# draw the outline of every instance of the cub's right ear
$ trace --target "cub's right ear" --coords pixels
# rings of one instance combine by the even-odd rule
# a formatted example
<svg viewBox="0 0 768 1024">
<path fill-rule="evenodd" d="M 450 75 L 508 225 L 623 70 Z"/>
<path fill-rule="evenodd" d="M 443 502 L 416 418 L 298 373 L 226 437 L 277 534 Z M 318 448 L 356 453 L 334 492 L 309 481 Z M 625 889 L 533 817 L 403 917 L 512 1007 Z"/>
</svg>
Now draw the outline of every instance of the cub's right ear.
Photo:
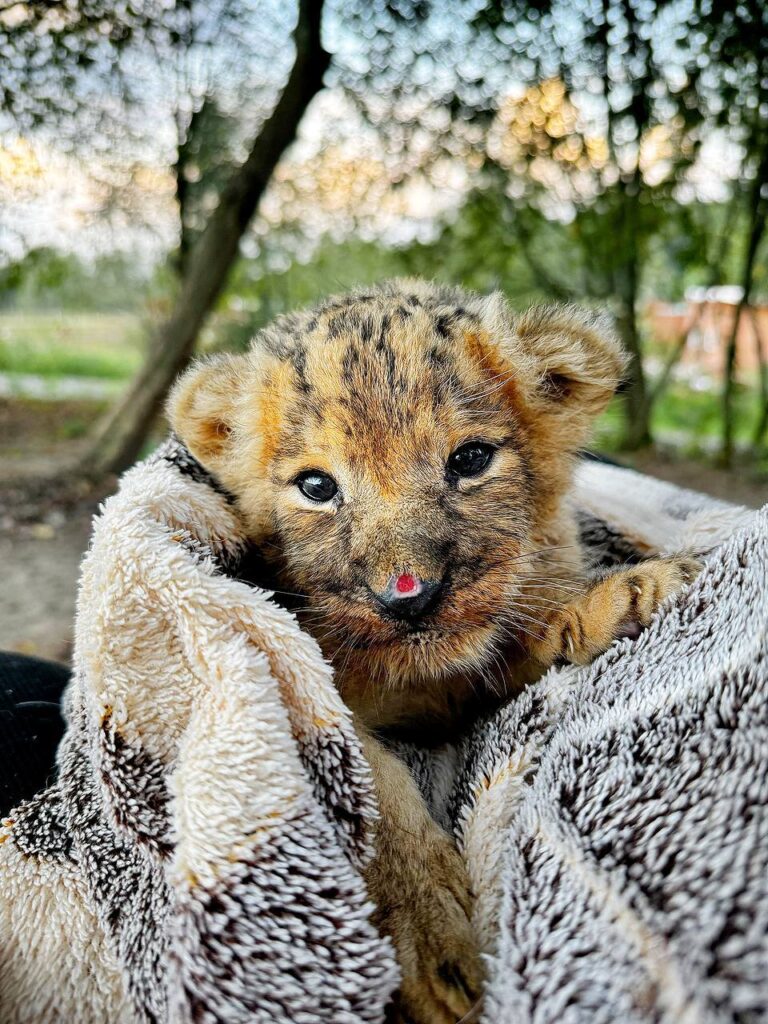
<svg viewBox="0 0 768 1024">
<path fill-rule="evenodd" d="M 177 380 L 171 391 L 166 408 L 171 427 L 198 461 L 208 468 L 215 468 L 218 462 L 227 452 L 234 427 L 236 402 L 245 376 L 247 361 L 244 356 L 218 355 L 197 362 Z"/>
</svg>

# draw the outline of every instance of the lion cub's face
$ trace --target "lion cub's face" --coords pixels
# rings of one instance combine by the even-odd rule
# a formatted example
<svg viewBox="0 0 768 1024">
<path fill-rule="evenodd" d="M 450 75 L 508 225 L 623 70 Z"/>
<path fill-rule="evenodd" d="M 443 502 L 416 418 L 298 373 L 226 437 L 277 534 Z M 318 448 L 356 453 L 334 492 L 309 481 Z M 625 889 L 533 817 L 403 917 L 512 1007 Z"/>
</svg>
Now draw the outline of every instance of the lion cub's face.
<svg viewBox="0 0 768 1024">
<path fill-rule="evenodd" d="M 250 354 L 201 363 L 178 383 L 169 405 L 173 427 L 197 458 L 235 495 L 255 541 L 283 555 L 285 586 L 309 597 L 308 626 L 341 662 L 345 650 L 370 652 L 372 674 L 410 681 L 480 664 L 504 634 L 509 610 L 530 564 L 526 557 L 558 515 L 569 456 L 584 438 L 586 425 L 612 394 L 621 366 L 621 354 L 600 323 L 574 310 L 535 311 L 515 322 L 500 300 L 441 290 L 416 282 L 401 282 L 370 294 L 331 301 L 316 312 L 287 316 L 256 338 Z"/>
</svg>

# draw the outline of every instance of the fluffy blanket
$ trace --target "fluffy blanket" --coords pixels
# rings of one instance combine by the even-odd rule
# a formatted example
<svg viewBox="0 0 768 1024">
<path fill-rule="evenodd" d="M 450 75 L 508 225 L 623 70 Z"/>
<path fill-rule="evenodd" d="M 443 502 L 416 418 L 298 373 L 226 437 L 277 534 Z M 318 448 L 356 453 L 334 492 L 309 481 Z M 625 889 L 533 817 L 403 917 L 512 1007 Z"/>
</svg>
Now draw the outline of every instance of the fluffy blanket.
<svg viewBox="0 0 768 1024">
<path fill-rule="evenodd" d="M 0 1021 L 15 1022 L 233 1022 L 354 1024 L 381 1021 L 398 976 L 390 944 L 375 932 L 361 875 L 376 811 L 369 770 L 318 647 L 271 594 L 236 578 L 247 545 L 230 499 L 178 443 L 172 442 L 129 472 L 97 518 L 80 585 L 74 673 L 66 698 L 68 730 L 60 750 L 57 782 L 11 814 L 0 835 Z M 750 513 L 611 467 L 583 464 L 575 491 L 586 541 L 601 564 L 630 561 L 655 551 L 691 550 L 706 556 L 706 571 L 685 593 L 665 606 L 639 641 L 622 640 L 588 668 L 554 671 L 451 749 L 403 751 L 439 819 L 456 832 L 477 893 L 477 926 L 486 953 L 489 979 L 482 1017 L 489 1024 L 765 1021 L 768 1011 L 768 513 Z"/>
</svg>

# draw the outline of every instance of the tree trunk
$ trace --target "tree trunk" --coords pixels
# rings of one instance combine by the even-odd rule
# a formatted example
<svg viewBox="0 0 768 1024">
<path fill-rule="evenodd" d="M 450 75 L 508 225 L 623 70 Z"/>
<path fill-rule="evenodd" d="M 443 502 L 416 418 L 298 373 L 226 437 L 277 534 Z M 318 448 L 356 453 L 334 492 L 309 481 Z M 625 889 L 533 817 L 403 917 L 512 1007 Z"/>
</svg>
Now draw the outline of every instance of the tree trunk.
<svg viewBox="0 0 768 1024">
<path fill-rule="evenodd" d="M 623 389 L 625 421 L 622 449 L 636 450 L 651 444 L 649 392 L 643 362 L 643 348 L 637 321 L 637 306 L 639 255 L 637 245 L 639 196 L 641 184 L 640 168 L 636 166 L 632 179 L 624 188 L 624 230 L 622 234 L 623 259 L 616 273 L 617 289 L 620 306 L 618 326 L 622 341 L 630 357 L 628 382 Z"/>
<path fill-rule="evenodd" d="M 225 283 L 228 274 L 237 256 L 240 242 L 280 157 L 294 138 L 305 109 L 321 87 L 329 57 L 322 47 L 320 35 L 322 0 L 299 0 L 298 22 L 294 33 L 296 58 L 285 88 L 274 110 L 255 139 L 245 162 L 234 172 L 206 226 L 189 257 L 188 268 L 170 318 L 158 330 L 143 367 L 122 398 L 99 425 L 80 467 L 86 476 L 95 477 L 121 472 L 133 463 L 175 377 L 190 360 L 199 333 Z"/>
<path fill-rule="evenodd" d="M 648 400 L 649 410 L 653 408 L 656 401 L 665 393 L 675 368 L 682 358 L 692 333 L 698 326 L 707 308 L 706 295 L 704 301 L 699 304 L 690 323 L 669 355 L 658 378 L 649 393 Z M 716 249 L 709 263 L 706 290 L 713 288 L 720 283 L 723 275 L 723 267 L 730 243 L 733 219 L 738 210 L 738 193 L 735 188 L 730 199 L 716 243 Z"/>
<path fill-rule="evenodd" d="M 622 310 L 618 318 L 618 327 L 622 342 L 630 357 L 627 384 L 623 387 L 625 423 L 622 444 L 624 450 L 633 451 L 649 445 L 652 440 L 650 428 L 650 406 L 647 382 L 642 360 L 642 349 L 637 324 L 635 301 L 624 301 Z"/>
<path fill-rule="evenodd" d="M 179 246 L 173 258 L 174 267 L 179 280 L 183 281 L 188 271 L 190 255 L 193 247 L 192 242 L 193 233 L 190 228 L 188 207 L 189 199 L 189 184 L 185 170 L 190 157 L 190 150 L 196 139 L 199 127 L 205 115 L 205 108 L 209 101 L 206 95 L 200 107 L 193 110 L 187 125 L 177 125 L 177 156 L 172 170 L 175 187 L 175 196 L 179 219 Z"/>
<path fill-rule="evenodd" d="M 734 419 L 735 369 L 737 346 L 738 330 L 741 320 L 741 315 L 746 303 L 747 290 L 736 307 L 726 347 L 724 370 L 722 402 L 722 435 L 720 456 L 719 461 L 722 466 L 729 468 L 733 464 L 735 426 Z"/>
<path fill-rule="evenodd" d="M 756 309 L 752 308 L 752 319 L 758 366 L 758 391 L 760 400 L 758 418 L 755 428 L 752 442 L 753 454 L 755 459 L 759 458 L 761 448 L 768 433 L 768 350 L 761 332 Z"/>
<path fill-rule="evenodd" d="M 719 461 L 722 466 L 729 468 L 733 465 L 735 442 L 735 411 L 734 407 L 735 389 L 735 370 L 737 350 L 738 329 L 742 319 L 742 315 L 750 309 L 749 303 L 754 255 L 751 260 L 747 257 L 742 281 L 743 295 L 736 308 L 726 350 L 722 403 L 722 441 Z M 758 440 L 758 434 L 755 433 L 755 444 Z M 761 376 L 760 385 L 764 384 Z"/>
</svg>

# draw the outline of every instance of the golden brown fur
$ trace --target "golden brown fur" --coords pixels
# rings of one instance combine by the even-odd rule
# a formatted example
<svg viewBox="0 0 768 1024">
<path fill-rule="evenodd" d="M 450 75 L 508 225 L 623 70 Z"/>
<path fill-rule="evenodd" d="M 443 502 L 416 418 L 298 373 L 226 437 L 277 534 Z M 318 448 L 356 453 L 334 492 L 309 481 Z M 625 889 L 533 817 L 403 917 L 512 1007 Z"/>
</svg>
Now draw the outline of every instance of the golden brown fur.
<svg viewBox="0 0 768 1024">
<path fill-rule="evenodd" d="M 605 319 L 572 307 L 541 308 L 514 318 L 499 295 L 486 297 L 409 280 L 326 302 L 316 310 L 284 317 L 257 337 L 248 355 L 203 361 L 179 381 L 169 402 L 171 424 L 196 456 L 235 497 L 254 541 L 273 564 L 283 587 L 306 598 L 300 614 L 336 668 L 337 685 L 356 715 L 376 778 L 382 814 L 377 851 L 368 879 L 382 928 L 393 935 L 404 975 L 401 1003 L 410 1020 L 427 1023 L 455 1020 L 471 1006 L 481 981 L 469 923 L 469 894 L 461 863 L 448 837 L 432 822 L 405 770 L 370 731 L 403 727 L 437 741 L 480 704 L 507 697 L 558 659 L 587 662 L 621 633 L 644 626 L 657 603 L 696 571 L 686 560 L 656 560 L 590 583 L 585 577 L 575 519 L 567 501 L 574 455 L 587 438 L 592 421 L 610 400 L 624 366 L 623 354 Z M 387 614 L 375 597 L 403 572 L 443 584 L 436 606 L 416 621 L 405 621 Z M 467 442 L 490 444 L 494 451 L 487 469 L 472 478 L 458 478 L 446 469 L 450 455 Z M 304 496 L 295 481 L 309 469 L 329 475 L 340 488 L 332 501 L 317 503 Z"/>
</svg>

